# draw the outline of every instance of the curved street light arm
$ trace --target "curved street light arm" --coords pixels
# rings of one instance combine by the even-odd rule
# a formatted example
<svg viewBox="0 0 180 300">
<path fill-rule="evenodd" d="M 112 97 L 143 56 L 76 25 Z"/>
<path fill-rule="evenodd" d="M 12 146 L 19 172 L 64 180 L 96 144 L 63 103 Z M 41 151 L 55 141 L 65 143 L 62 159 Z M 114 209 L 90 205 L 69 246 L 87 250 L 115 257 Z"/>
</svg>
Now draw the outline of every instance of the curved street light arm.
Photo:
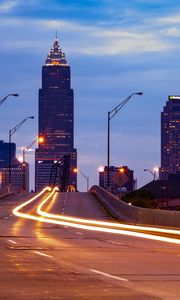
<svg viewBox="0 0 180 300">
<path fill-rule="evenodd" d="M 88 175 L 87 177 L 81 170 L 78 170 L 81 175 L 86 179 L 88 179 Z"/>
<path fill-rule="evenodd" d="M 89 177 L 85 175 L 82 171 L 78 169 L 78 172 L 86 179 L 87 183 L 87 192 L 89 189 Z"/>
<path fill-rule="evenodd" d="M 22 125 L 27 119 L 30 119 L 28 118 L 34 119 L 34 116 L 29 116 L 31 117 L 27 117 L 19 123 L 12 129 L 10 131 L 10 136 L 12 136 Z"/>
<path fill-rule="evenodd" d="M 5 100 L 10 96 L 15 96 L 16 97 L 20 95 L 18 94 L 9 94 L 7 95 L 3 98 L 0 100 L 0 105 L 2 105 Z"/>
<path fill-rule="evenodd" d="M 27 149 L 30 149 L 33 145 L 34 144 L 38 141 L 38 138 L 36 138 L 33 142 L 23 149 L 23 164 L 25 161 L 25 152 L 29 150 Z"/>
<path fill-rule="evenodd" d="M 144 169 L 144 171 L 147 171 L 153 175 L 153 180 L 156 180 L 156 178 L 157 180 L 156 171 L 153 172 L 149 169 Z"/>
<path fill-rule="evenodd" d="M 13 128 L 14 129 L 9 130 L 9 185 L 11 185 L 11 137 L 22 125 L 26 120 L 30 118 L 30 119 L 34 119 L 34 116 L 30 116 L 28 117 L 27 117 L 24 119 Z"/>
<path fill-rule="evenodd" d="M 114 114 L 117 114 L 120 109 L 128 102 L 133 95 L 143 95 L 143 92 L 139 92 L 137 93 L 133 93 L 130 95 L 118 105 L 112 110 L 108 113 L 109 117 L 109 121 L 110 120 L 116 115 Z"/>
<path fill-rule="evenodd" d="M 110 183 L 110 169 L 109 171 L 110 167 L 110 121 L 119 111 L 131 98 L 134 95 L 143 95 L 143 92 L 136 92 L 129 95 L 129 96 L 113 109 L 109 112 L 108 113 L 108 133 L 107 150 L 107 165 L 108 169 L 107 180 L 107 186 L 109 189 Z"/>
</svg>

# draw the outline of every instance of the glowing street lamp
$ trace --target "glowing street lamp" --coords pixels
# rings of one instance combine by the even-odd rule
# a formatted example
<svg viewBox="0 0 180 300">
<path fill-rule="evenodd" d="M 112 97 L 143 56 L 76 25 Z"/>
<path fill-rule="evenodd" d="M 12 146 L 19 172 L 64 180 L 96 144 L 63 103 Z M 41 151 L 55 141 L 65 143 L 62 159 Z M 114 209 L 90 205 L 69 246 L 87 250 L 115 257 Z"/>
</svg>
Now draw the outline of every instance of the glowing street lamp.
<svg viewBox="0 0 180 300">
<path fill-rule="evenodd" d="M 118 105 L 115 108 L 108 112 L 108 135 L 107 152 L 107 166 L 108 170 L 106 171 L 108 171 L 107 186 L 109 189 L 110 181 L 110 121 L 119 111 L 132 97 L 132 96 L 137 95 L 143 95 L 143 92 L 135 92 L 137 93 L 133 93 L 130 95 Z"/>
<path fill-rule="evenodd" d="M 27 147 L 23 148 L 23 187 L 24 191 L 26 188 L 26 171 L 25 173 L 26 169 L 25 171 L 26 166 L 25 157 L 25 153 L 38 141 L 41 145 L 44 141 L 44 137 L 43 136 L 39 136 L 41 137 L 36 138 L 33 142 L 28 145 Z"/>
<path fill-rule="evenodd" d="M 79 173 L 86 179 L 87 185 L 87 193 L 89 189 L 89 177 L 85 175 L 82 171 L 77 168 L 76 167 L 73 171 L 75 172 L 73 173 Z"/>
<path fill-rule="evenodd" d="M 45 140 L 44 137 L 45 136 L 39 136 L 37 140 L 38 140 L 39 144 L 43 144 Z"/>
<path fill-rule="evenodd" d="M 144 171 L 146 171 L 152 174 L 153 176 L 153 180 L 154 182 L 157 178 L 158 180 L 157 173 L 159 169 L 158 167 L 154 167 L 153 170 L 153 171 L 149 169 L 144 169 Z"/>
<path fill-rule="evenodd" d="M 44 142 L 44 137 L 42 136 L 40 136 L 37 138 L 31 143 L 26 147 L 23 149 L 23 163 L 25 163 L 25 152 L 27 152 L 33 145 L 34 144 L 37 142 L 39 142 L 39 144 L 43 144 Z"/>
<path fill-rule="evenodd" d="M 125 171 L 125 170 L 122 166 L 119 170 L 119 171 L 122 175 Z"/>
<path fill-rule="evenodd" d="M 5 97 L 0 100 L 0 105 L 2 105 L 9 96 L 19 97 L 18 96 L 20 95 L 16 93 L 11 93 L 13 94 L 9 94 L 5 96 Z"/>
</svg>

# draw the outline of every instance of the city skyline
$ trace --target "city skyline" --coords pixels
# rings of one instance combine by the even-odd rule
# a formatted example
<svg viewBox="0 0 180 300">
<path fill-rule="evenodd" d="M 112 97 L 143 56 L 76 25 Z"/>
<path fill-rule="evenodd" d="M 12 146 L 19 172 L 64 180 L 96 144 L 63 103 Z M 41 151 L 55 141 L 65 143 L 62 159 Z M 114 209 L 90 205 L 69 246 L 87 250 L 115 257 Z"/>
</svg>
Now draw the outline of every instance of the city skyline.
<svg viewBox="0 0 180 300">
<path fill-rule="evenodd" d="M 0 5 L 0 13 L 1 17 L 0 32 L 2 43 L 0 50 L 3 76 L 1 76 L 1 98 L 8 93 L 15 92 L 20 93 L 18 99 L 9 99 L 1 107 L 1 140 L 8 141 L 8 130 L 29 114 L 36 116 L 36 120 L 25 126 L 12 140 L 17 144 L 17 149 L 27 146 L 37 135 L 37 108 L 38 98 L 37 94 L 40 84 L 41 76 L 40 72 L 41 66 L 57 30 L 60 42 L 67 56 L 72 72 L 72 85 L 76 95 L 75 116 L 75 146 L 78 150 L 78 166 L 84 173 L 90 177 L 90 185 L 98 182 L 98 167 L 107 163 L 107 112 L 133 92 L 143 91 L 144 96 L 132 99 L 114 119 L 111 128 L 111 165 L 127 165 L 134 170 L 139 186 L 151 180 L 151 176 L 143 171 L 145 167 L 149 169 L 160 165 L 160 114 L 169 95 L 180 95 L 178 75 L 179 65 L 179 46 L 178 41 L 180 33 L 180 6 L 177 1 L 171 2 L 167 0 L 165 5 L 160 1 L 132 1 L 128 4 L 115 1 L 91 1 L 86 4 L 80 1 L 72 1 L 62 5 L 62 1 L 52 1 L 51 7 L 46 7 L 46 1 L 30 1 L 28 5 L 20 1 L 3 1 Z M 79 176 L 79 184 L 80 190 L 86 190 L 86 182 Z M 34 153 L 26 157 L 31 166 L 34 162 Z"/>
</svg>

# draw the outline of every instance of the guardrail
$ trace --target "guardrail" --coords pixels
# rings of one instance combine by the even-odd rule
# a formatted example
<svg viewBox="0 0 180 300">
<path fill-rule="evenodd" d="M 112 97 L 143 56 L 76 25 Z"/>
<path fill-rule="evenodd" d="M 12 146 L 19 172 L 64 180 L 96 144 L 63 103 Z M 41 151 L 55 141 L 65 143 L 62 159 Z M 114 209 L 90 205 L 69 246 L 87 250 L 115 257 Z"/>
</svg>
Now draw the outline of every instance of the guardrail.
<svg viewBox="0 0 180 300">
<path fill-rule="evenodd" d="M 137 224 L 141 224 L 154 225 L 180 228 L 180 211 L 170 211 L 158 209 L 151 209 L 136 207 L 132 205 L 129 205 L 121 200 L 118 199 L 110 193 L 98 186 L 92 186 L 89 192 L 93 193 L 100 202 L 112 215 L 118 219 L 125 221 L 129 223 Z"/>
</svg>

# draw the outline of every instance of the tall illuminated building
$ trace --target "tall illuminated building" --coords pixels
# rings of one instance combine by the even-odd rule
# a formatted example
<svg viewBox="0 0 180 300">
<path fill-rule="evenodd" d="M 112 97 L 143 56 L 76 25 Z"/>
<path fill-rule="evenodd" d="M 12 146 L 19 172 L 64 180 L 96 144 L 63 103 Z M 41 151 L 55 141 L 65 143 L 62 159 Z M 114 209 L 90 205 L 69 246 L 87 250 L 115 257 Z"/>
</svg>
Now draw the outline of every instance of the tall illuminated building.
<svg viewBox="0 0 180 300">
<path fill-rule="evenodd" d="M 73 89 L 71 89 L 71 80 L 70 67 L 67 62 L 65 56 L 60 47 L 56 36 L 53 46 L 47 56 L 45 63 L 42 68 L 42 87 L 39 91 L 39 136 L 44 136 L 44 143 L 39 144 L 35 154 L 35 185 L 36 191 L 41 190 L 44 186 L 48 185 L 52 166 L 56 161 L 60 159 L 65 155 L 71 155 L 71 160 L 69 182 L 69 190 L 77 190 L 77 174 L 73 171 L 77 166 L 77 153 L 74 147 L 74 98 Z"/>
<path fill-rule="evenodd" d="M 169 96 L 169 98 L 167 102 L 166 101 L 166 106 L 164 106 L 163 111 L 161 114 L 161 160 L 160 175 L 160 179 L 165 180 L 167 180 L 169 175 L 172 174 L 176 174 L 180 173 L 180 96 Z"/>
</svg>

